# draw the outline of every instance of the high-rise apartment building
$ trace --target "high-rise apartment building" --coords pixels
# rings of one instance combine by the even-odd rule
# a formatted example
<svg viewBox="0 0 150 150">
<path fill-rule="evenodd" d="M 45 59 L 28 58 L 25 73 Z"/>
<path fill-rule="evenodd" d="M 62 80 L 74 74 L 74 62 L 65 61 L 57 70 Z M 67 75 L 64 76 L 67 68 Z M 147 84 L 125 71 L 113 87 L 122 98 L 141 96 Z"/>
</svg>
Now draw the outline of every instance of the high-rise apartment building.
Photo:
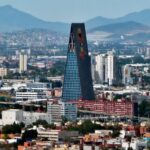
<svg viewBox="0 0 150 150">
<path fill-rule="evenodd" d="M 26 55 L 24 51 L 21 51 L 20 55 L 19 56 L 19 73 L 21 73 L 27 71 L 27 53 Z"/>
<path fill-rule="evenodd" d="M 96 67 L 95 63 L 96 65 L 95 56 L 95 55 L 91 53 L 90 58 L 91 56 L 91 71 L 93 83 L 96 83 L 96 68 L 94 67 Z"/>
<path fill-rule="evenodd" d="M 86 36 L 85 27 L 83 23 L 73 23 L 71 26 L 70 36 L 69 40 L 69 44 L 68 49 L 66 66 L 64 80 L 62 97 L 63 101 L 74 100 L 84 99 L 89 100 L 93 100 L 95 99 L 92 82 L 91 69 L 91 62 L 90 57 L 88 53 L 88 50 Z"/>
<path fill-rule="evenodd" d="M 123 78 L 122 83 L 126 85 L 129 85 L 133 83 L 132 77 L 131 76 L 132 66 L 128 64 L 124 66 L 123 67 Z"/>
<path fill-rule="evenodd" d="M 111 85 L 116 84 L 117 72 L 117 59 L 115 55 L 114 56 L 113 52 L 109 52 L 106 54 L 100 54 L 96 56 L 95 57 L 96 66 L 95 68 L 96 72 L 95 77 L 98 84 L 102 84 L 107 83 L 109 85 Z"/>
<path fill-rule="evenodd" d="M 150 48 L 146 48 L 146 53 L 145 57 L 149 59 L 150 57 Z"/>
<path fill-rule="evenodd" d="M 107 61 L 107 65 L 106 63 L 107 67 L 107 75 L 106 73 L 107 77 L 107 80 L 109 85 L 112 85 L 116 83 L 116 75 L 117 71 L 116 73 L 117 66 L 117 62 L 116 57 L 112 52 L 108 52 Z"/>
<path fill-rule="evenodd" d="M 95 56 L 96 65 L 95 70 L 96 71 L 95 76 L 97 83 L 102 84 L 104 83 L 106 79 L 105 80 L 105 76 L 106 64 L 105 66 L 106 62 L 106 58 L 107 58 L 106 54 L 102 54 Z"/>
</svg>

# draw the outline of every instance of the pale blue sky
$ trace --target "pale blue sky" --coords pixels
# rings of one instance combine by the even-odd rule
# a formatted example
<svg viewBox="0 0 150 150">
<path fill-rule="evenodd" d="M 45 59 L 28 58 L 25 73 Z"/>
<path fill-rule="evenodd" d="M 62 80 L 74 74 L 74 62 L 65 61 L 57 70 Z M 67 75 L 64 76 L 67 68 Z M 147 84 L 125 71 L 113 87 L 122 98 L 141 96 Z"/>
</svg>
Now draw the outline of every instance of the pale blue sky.
<svg viewBox="0 0 150 150">
<path fill-rule="evenodd" d="M 122 16 L 131 12 L 138 11 L 145 9 L 149 9 L 150 7 L 150 0 L 0 0 L 0 6 L 6 5 L 8 4 L 18 9 L 29 13 L 41 19 L 48 21 L 53 21 L 74 22 L 83 22 L 91 18 L 98 16 L 102 16 L 112 18 Z"/>
</svg>

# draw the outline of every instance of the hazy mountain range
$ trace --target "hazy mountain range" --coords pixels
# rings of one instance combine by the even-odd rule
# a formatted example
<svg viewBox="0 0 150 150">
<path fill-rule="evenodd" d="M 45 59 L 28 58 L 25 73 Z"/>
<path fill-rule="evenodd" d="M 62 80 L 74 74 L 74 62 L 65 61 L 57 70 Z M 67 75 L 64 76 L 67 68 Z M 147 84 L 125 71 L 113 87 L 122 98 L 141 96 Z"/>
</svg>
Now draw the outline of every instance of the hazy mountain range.
<svg viewBox="0 0 150 150">
<path fill-rule="evenodd" d="M 135 12 L 119 18 L 112 19 L 101 17 L 100 16 L 86 21 L 85 20 L 86 28 L 90 33 L 100 31 L 106 32 L 114 34 L 137 34 L 146 32 L 149 33 L 150 29 L 150 9 L 149 9 L 138 12 Z M 60 33 L 67 33 L 69 32 L 70 24 L 61 22 L 52 22 L 44 21 L 33 16 L 29 14 L 18 10 L 14 8 L 9 5 L 4 6 L 0 7 L 0 32 L 7 32 L 20 30 L 29 29 L 36 29 L 38 28 L 43 29 L 47 29 Z"/>
<path fill-rule="evenodd" d="M 30 29 L 37 28 L 45 29 L 49 29 L 53 31 L 62 32 L 66 32 L 68 30 L 69 26 L 69 24 L 58 22 L 47 22 L 37 18 L 29 14 L 18 10 L 14 8 L 9 5 L 5 5 L 7 6 L 0 7 L 0 31 L 5 32 L 13 31 L 18 30 Z"/>
<path fill-rule="evenodd" d="M 88 31 L 90 32 L 101 31 L 117 34 L 135 34 L 141 32 L 146 32 L 150 31 L 150 27 L 146 25 L 132 21 L 128 21 L 128 22 L 115 23 L 101 26 L 94 28 L 90 30 Z"/>
<path fill-rule="evenodd" d="M 150 26 L 150 18 L 149 20 L 150 14 L 150 9 L 148 9 L 138 12 L 131 13 L 122 17 L 113 19 L 105 18 L 100 16 L 89 20 L 86 22 L 87 28 L 95 28 L 99 26 L 110 24 L 125 22 L 129 22 L 132 21 L 136 22 Z"/>
</svg>

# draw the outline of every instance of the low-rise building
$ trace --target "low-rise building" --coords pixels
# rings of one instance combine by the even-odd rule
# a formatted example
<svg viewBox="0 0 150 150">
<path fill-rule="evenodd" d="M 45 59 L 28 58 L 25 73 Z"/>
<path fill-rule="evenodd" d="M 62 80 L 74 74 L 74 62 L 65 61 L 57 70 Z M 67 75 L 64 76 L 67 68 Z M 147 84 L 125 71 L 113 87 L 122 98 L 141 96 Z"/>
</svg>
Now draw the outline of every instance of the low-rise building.
<svg viewBox="0 0 150 150">
<path fill-rule="evenodd" d="M 33 83 L 27 83 L 27 89 L 30 90 L 39 90 L 43 91 L 44 89 L 44 91 L 50 89 L 51 87 L 51 85 L 47 83 L 35 82 L 31 82 Z"/>
<path fill-rule="evenodd" d="M 2 68 L 4 67 L 0 68 L 0 77 L 8 76 L 7 75 L 7 68 Z"/>
<path fill-rule="evenodd" d="M 51 121 L 51 116 L 47 113 L 30 112 L 27 112 L 17 109 L 11 109 L 3 111 L 2 112 L 2 121 L 1 119 L 2 125 L 6 125 L 16 123 L 21 123 L 21 122 L 25 124 L 25 125 L 29 125 L 38 120 L 44 120 L 48 122 L 50 125 Z"/>
<path fill-rule="evenodd" d="M 23 111 L 22 110 L 14 109 L 8 109 L 10 110 L 6 110 L 2 111 L 2 124 L 5 125 L 9 125 L 15 123 L 19 123 L 23 122 Z"/>
<path fill-rule="evenodd" d="M 43 128 L 37 128 L 38 136 L 38 137 L 43 138 L 47 138 L 51 141 L 61 141 L 68 140 L 72 138 L 77 138 L 79 135 L 78 131 L 72 131 L 58 130 L 47 130 Z"/>
<path fill-rule="evenodd" d="M 48 123 L 51 124 L 51 115 L 50 115 L 46 113 L 32 112 L 25 112 L 24 110 L 23 115 L 23 123 L 24 121 L 25 125 L 29 125 L 32 124 L 32 123 L 37 121 L 38 120 L 44 120 Z"/>
<path fill-rule="evenodd" d="M 130 140 L 132 141 L 131 142 L 125 141 L 127 140 L 122 140 L 122 148 L 125 148 L 123 149 L 128 150 L 129 147 L 133 149 L 134 150 L 142 150 L 147 149 L 148 145 L 147 141 L 136 139 L 138 138 L 134 138 Z"/>
<path fill-rule="evenodd" d="M 46 98 L 46 93 L 44 92 L 38 92 L 30 91 L 26 91 L 24 92 L 16 92 L 16 100 L 23 100 L 21 101 L 30 100 L 34 100 L 39 99 Z"/>
</svg>

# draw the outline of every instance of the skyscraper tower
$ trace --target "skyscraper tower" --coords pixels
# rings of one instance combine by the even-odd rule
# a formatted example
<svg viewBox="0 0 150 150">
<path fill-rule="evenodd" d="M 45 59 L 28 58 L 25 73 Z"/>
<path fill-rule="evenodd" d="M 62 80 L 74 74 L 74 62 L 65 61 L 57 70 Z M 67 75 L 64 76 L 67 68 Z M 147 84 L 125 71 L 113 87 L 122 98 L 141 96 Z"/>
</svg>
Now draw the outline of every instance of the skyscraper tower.
<svg viewBox="0 0 150 150">
<path fill-rule="evenodd" d="M 107 64 L 106 71 L 107 69 L 106 76 L 108 81 L 108 85 L 110 85 L 110 86 L 116 83 L 116 75 L 117 69 L 116 71 L 117 67 L 117 59 L 115 55 L 114 55 L 112 51 L 108 52 L 107 60 Z"/>
<path fill-rule="evenodd" d="M 27 56 L 24 51 L 21 51 L 20 55 L 19 56 L 19 73 L 21 73 L 27 71 Z"/>
<path fill-rule="evenodd" d="M 104 83 L 106 79 L 105 80 L 105 75 L 106 69 L 105 71 L 106 65 L 107 55 L 105 54 L 100 54 L 96 56 L 95 55 L 96 68 L 95 66 L 96 74 L 96 80 L 98 84 L 103 84 Z"/>
<path fill-rule="evenodd" d="M 72 100 L 77 100 L 82 99 L 89 100 L 93 100 L 95 99 L 92 82 L 91 72 L 91 68 L 90 57 L 88 53 L 88 50 L 86 36 L 85 27 L 83 23 L 73 23 L 71 26 L 70 36 L 69 41 L 68 49 L 66 66 L 64 80 L 62 97 L 63 101 Z"/>
</svg>

